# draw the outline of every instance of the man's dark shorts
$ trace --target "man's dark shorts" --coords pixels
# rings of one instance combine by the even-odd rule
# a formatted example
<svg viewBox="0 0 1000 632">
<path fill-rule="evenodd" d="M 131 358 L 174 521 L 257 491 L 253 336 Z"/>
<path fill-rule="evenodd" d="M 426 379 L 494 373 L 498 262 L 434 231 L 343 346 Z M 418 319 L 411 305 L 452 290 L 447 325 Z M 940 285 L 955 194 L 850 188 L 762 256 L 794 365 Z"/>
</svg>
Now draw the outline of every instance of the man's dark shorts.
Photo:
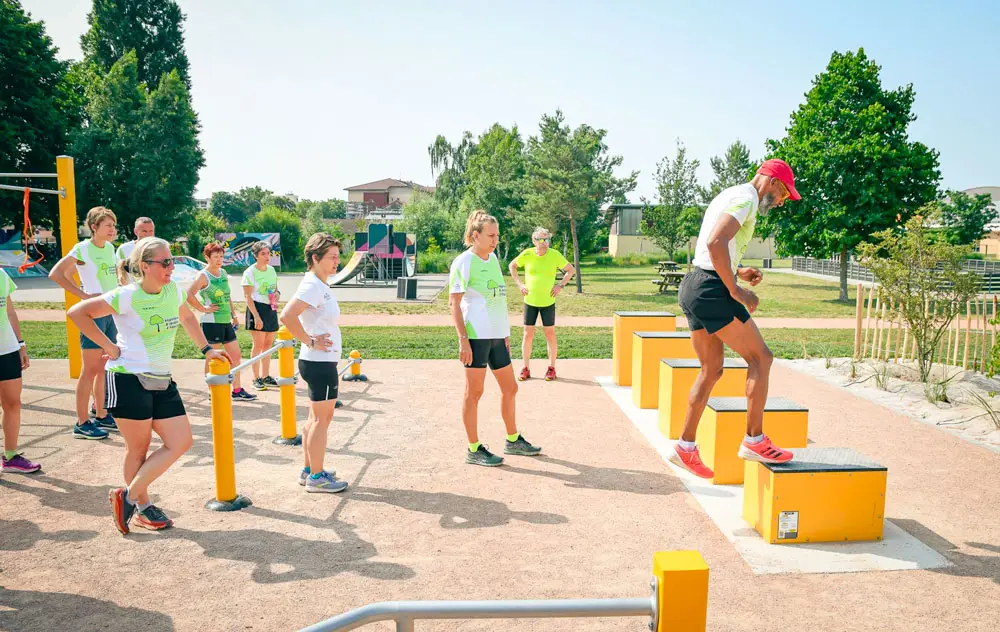
<svg viewBox="0 0 1000 632">
<path fill-rule="evenodd" d="M 732 322 L 735 317 L 745 324 L 751 316 L 744 306 L 733 298 L 719 276 L 715 271 L 695 267 L 683 278 L 678 295 L 679 304 L 687 319 L 689 331 L 705 329 L 709 334 L 713 334 Z"/>
</svg>

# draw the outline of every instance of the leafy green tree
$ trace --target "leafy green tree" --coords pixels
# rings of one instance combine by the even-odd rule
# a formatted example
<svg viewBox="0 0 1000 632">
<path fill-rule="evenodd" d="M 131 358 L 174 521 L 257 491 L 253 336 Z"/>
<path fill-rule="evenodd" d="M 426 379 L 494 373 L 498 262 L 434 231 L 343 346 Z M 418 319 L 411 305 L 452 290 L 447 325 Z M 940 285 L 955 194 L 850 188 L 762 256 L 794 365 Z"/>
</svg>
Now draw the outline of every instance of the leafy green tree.
<svg viewBox="0 0 1000 632">
<path fill-rule="evenodd" d="M 881 84 L 879 67 L 861 49 L 857 52 L 834 52 L 825 71 L 815 78 L 804 103 L 793 113 L 785 139 L 767 141 L 770 156 L 785 159 L 796 173 L 796 186 L 803 199 L 774 209 L 758 221 L 757 234 L 774 234 L 780 255 L 841 256 L 840 299 L 847 301 L 847 276 L 848 254 L 871 235 L 906 221 L 919 208 L 935 199 L 939 177 L 937 152 L 908 138 L 908 127 L 915 117 L 912 111 L 915 94 L 912 85 L 886 91 Z"/>
<path fill-rule="evenodd" d="M 685 209 L 694 205 L 699 195 L 696 172 L 700 164 L 698 160 L 688 159 L 685 146 L 678 139 L 675 159 L 664 157 L 657 165 L 654 178 L 657 188 L 659 203 L 644 209 L 640 230 L 643 234 L 648 235 L 670 258 L 686 236 L 682 228 L 681 216 Z"/>
<path fill-rule="evenodd" d="M 404 232 L 416 234 L 417 244 L 429 244 L 431 239 L 450 248 L 460 248 L 461 244 L 452 230 L 451 216 L 436 197 L 418 192 L 413 195 L 405 205 L 403 211 L 403 220 L 397 223 L 396 229 Z"/>
<path fill-rule="evenodd" d="M 471 133 L 466 131 L 457 145 L 453 145 L 442 135 L 437 136 L 434 142 L 427 148 L 431 162 L 432 174 L 436 173 L 436 196 L 446 209 L 453 213 L 458 210 L 465 193 L 465 188 L 469 182 L 466 172 L 469 159 L 476 150 L 476 144 Z"/>
<path fill-rule="evenodd" d="M 261 208 L 269 206 L 274 206 L 289 211 L 295 210 L 296 204 L 291 198 L 281 195 L 268 194 L 261 198 Z"/>
<path fill-rule="evenodd" d="M 0 0 L 0 166 L 2 171 L 23 173 L 55 171 L 55 157 L 66 152 L 69 133 L 80 124 L 83 104 L 68 64 L 56 59 L 57 51 L 41 22 L 32 21 L 17 0 Z M 31 200 L 31 216 L 34 223 L 46 226 L 55 225 L 58 212 L 57 200 L 52 196 L 33 196 Z M 11 222 L 19 228 L 23 220 L 22 196 L 10 191 L 0 191 L 0 221 Z M 5 184 L 53 189 L 53 180 L 4 180 Z"/>
<path fill-rule="evenodd" d="M 751 174 L 754 166 L 751 160 L 749 150 L 742 141 L 738 140 L 729 146 L 723 155 L 710 158 L 710 163 L 714 176 L 712 181 L 707 189 L 699 188 L 702 198 L 706 205 L 724 189 L 748 182 L 752 178 Z"/>
<path fill-rule="evenodd" d="M 705 209 L 699 206 L 689 206 L 682 211 L 679 220 L 679 231 L 681 235 L 685 240 L 687 245 L 687 259 L 688 271 L 692 266 L 692 240 L 699 235 L 704 217 Z"/>
<path fill-rule="evenodd" d="M 321 209 L 315 206 L 308 212 L 306 219 L 304 237 L 306 239 L 316 233 L 327 232 L 327 226 L 324 221 Z"/>
<path fill-rule="evenodd" d="M 963 263 L 970 249 L 965 246 L 954 246 L 934 238 L 923 217 L 917 214 L 908 220 L 902 230 L 894 228 L 882 230 L 871 235 L 871 241 L 858 244 L 858 251 L 861 262 L 872 271 L 883 298 L 900 309 L 909 332 L 916 344 L 916 360 L 922 382 L 927 384 L 939 344 L 953 319 L 960 314 L 966 303 L 978 293 L 982 282 L 982 277 L 965 269 Z"/>
<path fill-rule="evenodd" d="M 558 109 L 554 115 L 542 115 L 538 137 L 532 136 L 528 142 L 527 173 L 527 211 L 537 216 L 549 214 L 567 223 L 572 241 L 574 265 L 578 271 L 576 277 L 577 293 L 582 293 L 582 275 L 580 269 L 580 227 L 594 230 L 600 207 L 604 202 L 634 189 L 638 171 L 625 178 L 616 178 L 614 168 L 621 165 L 623 157 L 609 155 L 605 142 L 606 130 L 593 128 L 585 124 L 571 131 L 568 125 L 564 125 L 564 114 Z"/>
<path fill-rule="evenodd" d="M 187 235 L 188 255 L 200 259 L 205 244 L 215 239 L 216 234 L 227 232 L 227 223 L 209 210 L 199 210 L 195 214 Z"/>
<path fill-rule="evenodd" d="M 246 221 L 249 215 L 246 202 L 236 194 L 224 191 L 218 191 L 211 194 L 210 205 L 211 213 L 224 220 L 231 225 L 241 223 Z"/>
<path fill-rule="evenodd" d="M 975 243 L 985 235 L 985 225 L 997 217 L 997 211 L 989 194 L 981 194 L 972 196 L 960 191 L 947 191 L 945 199 L 940 200 L 935 203 L 936 208 L 935 219 L 938 219 L 943 227 L 942 233 L 947 242 L 956 245 L 966 245 Z"/>
<path fill-rule="evenodd" d="M 263 201 L 268 195 L 273 195 L 272 191 L 256 186 L 251 187 L 243 187 L 236 195 L 243 203 L 246 209 L 246 215 L 248 218 L 262 210 L 265 205 Z"/>
<path fill-rule="evenodd" d="M 293 212 L 275 207 L 265 207 L 262 211 L 255 215 L 247 221 L 246 230 L 250 232 L 280 233 L 281 255 L 282 261 L 293 262 L 302 262 L 303 258 L 301 221 Z"/>
<path fill-rule="evenodd" d="M 139 215 L 148 215 L 156 221 L 158 234 L 168 239 L 186 232 L 194 213 L 193 194 L 204 159 L 197 140 L 198 123 L 185 85 L 176 72 L 164 74 L 156 89 L 150 90 L 139 79 L 135 53 L 131 51 L 113 65 L 107 76 L 94 75 L 87 89 L 86 124 L 72 135 L 72 153 L 75 157 L 79 206 L 85 209 L 102 204 L 115 211 L 121 225 L 131 225 Z"/>
<path fill-rule="evenodd" d="M 90 28 L 80 39 L 86 62 L 95 64 L 103 74 L 108 73 L 114 65 L 131 50 L 136 52 L 138 80 L 150 86 L 158 86 L 162 76 L 175 70 L 188 91 L 191 86 L 190 81 L 189 64 L 184 48 L 183 25 L 185 18 L 175 0 L 93 0 L 92 9 L 87 18 Z"/>
<path fill-rule="evenodd" d="M 514 219 L 521 211 L 525 204 L 524 186 L 525 168 L 524 144 L 516 126 L 509 130 L 497 123 L 478 138 L 475 152 L 469 157 L 466 172 L 467 183 L 462 206 L 463 212 L 467 213 L 478 208 L 484 209 L 497 218 L 500 230 L 500 244 L 499 253 L 502 259 L 507 260 L 511 246 L 518 238 L 512 231 Z"/>
</svg>

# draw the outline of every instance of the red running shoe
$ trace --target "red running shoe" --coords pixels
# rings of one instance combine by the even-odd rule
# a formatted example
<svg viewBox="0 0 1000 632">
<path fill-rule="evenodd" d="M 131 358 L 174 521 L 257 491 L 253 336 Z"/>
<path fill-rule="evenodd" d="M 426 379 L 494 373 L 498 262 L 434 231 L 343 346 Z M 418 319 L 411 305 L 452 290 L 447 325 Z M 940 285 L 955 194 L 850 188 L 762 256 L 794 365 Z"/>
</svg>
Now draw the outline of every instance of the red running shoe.
<svg viewBox="0 0 1000 632">
<path fill-rule="evenodd" d="M 553 381 L 557 379 L 556 374 L 555 368 L 553 366 L 549 366 L 545 374 L 544 379 L 547 381 Z"/>
<path fill-rule="evenodd" d="M 530 376 L 530 371 L 528 367 L 523 367 L 520 373 L 518 378 L 520 381 L 524 381 L 530 379 L 531 375 Z"/>
<path fill-rule="evenodd" d="M 692 451 L 685 451 L 675 444 L 675 449 L 674 454 L 670 456 L 670 461 L 689 471 L 693 474 L 701 478 L 710 479 L 714 476 L 714 472 L 705 465 L 701 460 L 697 447 Z"/>
<path fill-rule="evenodd" d="M 785 463 L 793 459 L 793 452 L 774 446 L 769 437 L 765 436 L 762 441 L 755 444 L 747 444 L 745 441 L 741 443 L 738 453 L 739 458 L 750 461 L 755 461 L 765 463 Z"/>
</svg>

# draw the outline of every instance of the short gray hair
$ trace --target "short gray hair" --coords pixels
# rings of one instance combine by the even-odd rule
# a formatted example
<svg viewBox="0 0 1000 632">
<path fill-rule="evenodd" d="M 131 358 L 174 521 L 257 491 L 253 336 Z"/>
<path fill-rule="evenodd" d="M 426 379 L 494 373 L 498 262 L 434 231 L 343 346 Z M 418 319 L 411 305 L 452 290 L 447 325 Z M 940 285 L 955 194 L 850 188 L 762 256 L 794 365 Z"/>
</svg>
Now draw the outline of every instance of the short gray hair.
<svg viewBox="0 0 1000 632">
<path fill-rule="evenodd" d="M 149 217 L 142 216 L 137 218 L 134 223 L 134 226 L 138 226 L 144 224 L 154 224 L 154 221 Z"/>
<path fill-rule="evenodd" d="M 535 228 L 532 234 L 532 239 L 540 239 L 544 235 L 551 237 L 552 233 L 547 228 L 539 226 Z"/>
</svg>

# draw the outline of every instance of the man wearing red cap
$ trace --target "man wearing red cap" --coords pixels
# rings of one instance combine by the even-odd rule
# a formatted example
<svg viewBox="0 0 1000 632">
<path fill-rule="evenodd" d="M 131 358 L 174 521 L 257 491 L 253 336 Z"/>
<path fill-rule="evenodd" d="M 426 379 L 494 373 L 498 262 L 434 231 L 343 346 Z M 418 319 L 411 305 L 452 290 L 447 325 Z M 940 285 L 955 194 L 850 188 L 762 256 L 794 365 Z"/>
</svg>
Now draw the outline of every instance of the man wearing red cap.
<svg viewBox="0 0 1000 632">
<path fill-rule="evenodd" d="M 758 306 L 758 297 L 750 289 L 737 285 L 737 277 L 755 287 L 762 279 L 761 271 L 739 265 L 753 234 L 758 214 L 763 215 L 776 206 L 782 206 L 787 199 L 799 200 L 791 168 L 781 159 L 764 161 L 751 182 L 726 189 L 713 199 L 706 211 L 696 246 L 692 270 L 683 279 L 679 292 L 679 303 L 687 319 L 693 346 L 702 366 L 691 392 L 683 431 L 671 460 L 700 477 L 711 478 L 714 473 L 701 461 L 695 441 L 698 423 L 714 386 L 723 373 L 724 344 L 736 351 L 748 364 L 747 393 L 748 402 L 746 435 L 739 449 L 739 456 L 746 460 L 774 463 L 786 462 L 792 459 L 792 453 L 777 447 L 763 433 L 763 412 L 767 397 L 769 372 L 774 358 L 750 315 Z"/>
</svg>

